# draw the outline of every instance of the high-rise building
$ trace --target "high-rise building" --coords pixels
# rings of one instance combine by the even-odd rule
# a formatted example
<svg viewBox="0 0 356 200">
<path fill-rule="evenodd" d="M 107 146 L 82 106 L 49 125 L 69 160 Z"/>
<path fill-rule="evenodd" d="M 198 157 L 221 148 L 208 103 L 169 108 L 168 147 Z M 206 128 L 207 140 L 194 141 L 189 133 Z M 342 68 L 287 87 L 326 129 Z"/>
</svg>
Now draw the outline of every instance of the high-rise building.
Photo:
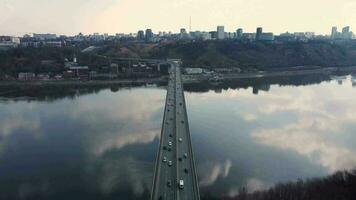
<svg viewBox="0 0 356 200">
<path fill-rule="evenodd" d="M 221 40 L 225 38 L 225 35 L 224 26 L 217 26 L 217 39 Z"/>
<path fill-rule="evenodd" d="M 344 27 L 342 30 L 342 34 L 346 34 L 350 32 L 350 27 L 348 26 Z"/>
<path fill-rule="evenodd" d="M 180 38 L 187 38 L 188 36 L 188 34 L 185 28 L 181 28 L 180 31 Z"/>
<path fill-rule="evenodd" d="M 261 34 L 262 36 L 263 31 L 262 27 L 258 27 L 256 31 L 256 40 L 260 40 L 261 38 Z"/>
<path fill-rule="evenodd" d="M 243 29 L 242 28 L 238 28 L 236 32 L 236 37 L 237 39 L 241 39 L 243 35 Z"/>
<path fill-rule="evenodd" d="M 208 33 L 211 35 L 211 39 L 217 39 L 217 32 L 216 31 L 212 31 Z"/>
<path fill-rule="evenodd" d="M 342 29 L 342 33 L 341 33 L 342 35 L 342 39 L 352 39 L 353 34 L 354 33 L 350 32 L 350 28 L 351 27 L 347 26 Z"/>
<path fill-rule="evenodd" d="M 332 26 L 331 37 L 333 39 L 337 38 L 337 33 L 338 35 L 337 28 L 335 25 L 333 28 Z"/>
<path fill-rule="evenodd" d="M 139 30 L 137 34 L 137 40 L 143 41 L 144 39 L 145 41 L 145 35 L 143 30 Z"/>
<path fill-rule="evenodd" d="M 38 34 L 34 33 L 33 36 L 35 38 L 39 40 L 53 40 L 57 39 L 57 35 L 55 34 Z"/>
<path fill-rule="evenodd" d="M 152 42 L 153 40 L 153 33 L 151 29 L 146 29 L 145 36 L 145 37 L 146 42 Z"/>
</svg>

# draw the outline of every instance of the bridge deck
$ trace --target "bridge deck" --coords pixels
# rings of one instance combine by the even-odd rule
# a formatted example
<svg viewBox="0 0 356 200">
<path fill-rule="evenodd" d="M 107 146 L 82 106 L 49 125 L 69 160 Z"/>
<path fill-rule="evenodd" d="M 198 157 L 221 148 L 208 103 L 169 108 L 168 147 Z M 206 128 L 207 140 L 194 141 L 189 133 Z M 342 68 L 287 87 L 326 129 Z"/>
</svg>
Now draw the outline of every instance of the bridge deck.
<svg viewBox="0 0 356 200">
<path fill-rule="evenodd" d="M 174 62 L 170 62 L 171 66 L 169 82 L 167 88 L 167 94 L 162 129 L 159 149 L 156 162 L 151 198 L 152 200 L 167 199 L 176 200 L 174 199 L 196 200 L 200 199 L 198 184 L 192 147 L 190 135 L 187 115 L 183 88 L 180 68 L 178 64 Z M 180 189 L 179 183 L 182 179 L 184 183 L 184 187 Z"/>
</svg>

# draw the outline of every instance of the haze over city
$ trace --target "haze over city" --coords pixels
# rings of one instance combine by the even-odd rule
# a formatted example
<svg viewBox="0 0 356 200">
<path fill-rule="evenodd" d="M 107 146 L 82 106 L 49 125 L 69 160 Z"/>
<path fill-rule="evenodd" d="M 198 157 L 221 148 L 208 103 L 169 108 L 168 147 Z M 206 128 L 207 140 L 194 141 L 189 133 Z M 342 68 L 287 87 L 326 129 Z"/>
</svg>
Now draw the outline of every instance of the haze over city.
<svg viewBox="0 0 356 200">
<path fill-rule="evenodd" d="M 0 0 L 0 200 L 172 200 L 356 200 L 356 0 L 118 0 Z"/>
<path fill-rule="evenodd" d="M 294 1 L 273 0 L 269 1 L 253 0 L 174 0 L 170 1 L 162 0 L 68 0 L 57 1 L 37 0 L 0 0 L 0 34 L 20 36 L 26 33 L 50 33 L 74 35 L 80 32 L 87 34 L 95 32 L 112 34 L 122 32 L 135 32 L 141 29 L 152 28 L 155 32 L 162 31 L 178 32 L 181 27 L 189 28 L 189 17 L 192 17 L 192 30 L 215 30 L 217 25 L 224 25 L 227 31 L 234 31 L 239 27 L 251 32 L 259 26 L 263 26 L 265 30 L 276 33 L 306 31 L 311 31 L 323 34 L 329 34 L 331 26 L 347 26 L 356 27 L 356 2 L 351 0 L 328 1 L 318 0 L 310 1 L 306 0 Z"/>
</svg>

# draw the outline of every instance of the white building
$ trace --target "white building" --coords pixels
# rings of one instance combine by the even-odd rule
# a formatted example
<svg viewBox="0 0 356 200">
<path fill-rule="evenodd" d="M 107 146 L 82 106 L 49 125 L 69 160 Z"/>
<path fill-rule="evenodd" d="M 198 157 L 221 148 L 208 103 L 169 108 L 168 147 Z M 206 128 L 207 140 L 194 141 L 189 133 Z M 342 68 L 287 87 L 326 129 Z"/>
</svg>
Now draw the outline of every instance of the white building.
<svg viewBox="0 0 356 200">
<path fill-rule="evenodd" d="M 260 41 L 273 41 L 274 39 L 274 34 L 272 33 L 261 33 L 260 37 L 259 38 Z"/>
<path fill-rule="evenodd" d="M 18 75 L 18 79 L 21 80 L 33 80 L 35 79 L 35 75 L 34 73 L 24 72 L 23 73 L 19 73 Z"/>
<path fill-rule="evenodd" d="M 0 36 L 0 49 L 1 47 L 6 48 L 12 48 L 16 47 L 20 45 L 20 38 L 16 37 L 6 36 Z"/>
<path fill-rule="evenodd" d="M 57 35 L 55 34 L 38 34 L 34 33 L 33 36 L 35 38 L 39 40 L 53 40 L 57 39 Z"/>
<path fill-rule="evenodd" d="M 203 69 L 201 68 L 186 68 L 185 70 L 186 74 L 192 75 L 195 74 L 202 74 L 203 73 Z"/>
<path fill-rule="evenodd" d="M 217 39 L 221 40 L 225 38 L 225 35 L 224 26 L 217 26 Z"/>
</svg>

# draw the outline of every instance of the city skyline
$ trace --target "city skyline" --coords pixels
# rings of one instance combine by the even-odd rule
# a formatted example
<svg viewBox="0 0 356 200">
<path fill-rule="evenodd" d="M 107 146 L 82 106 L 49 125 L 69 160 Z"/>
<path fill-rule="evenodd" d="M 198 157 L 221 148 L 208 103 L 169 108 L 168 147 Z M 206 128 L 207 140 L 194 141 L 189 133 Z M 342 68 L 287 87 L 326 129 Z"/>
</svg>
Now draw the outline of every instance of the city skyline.
<svg viewBox="0 0 356 200">
<path fill-rule="evenodd" d="M 336 2 L 328 2 L 317 0 L 310 2 L 304 0 L 296 2 L 277 0 L 266 2 L 262 2 L 258 0 L 226 0 L 222 1 L 202 0 L 175 0 L 168 2 L 161 0 L 146 1 L 130 0 L 106 0 L 102 1 L 94 0 L 86 1 L 82 0 L 53 2 L 41 0 L 29 0 L 25 2 L 18 0 L 0 0 L 1 6 L 0 11 L 0 35 L 8 35 L 21 36 L 27 33 L 51 33 L 69 35 L 75 35 L 79 33 L 90 34 L 95 32 L 112 34 L 119 33 L 135 33 L 139 30 L 151 29 L 156 33 L 160 31 L 166 31 L 179 32 L 180 28 L 185 28 L 189 30 L 189 19 L 192 18 L 192 31 L 198 30 L 209 31 L 216 30 L 216 25 L 223 25 L 226 32 L 235 32 L 237 28 L 242 28 L 247 32 L 254 32 L 257 27 L 263 27 L 266 31 L 275 33 L 312 31 L 321 34 L 330 34 L 330 27 L 335 26 L 342 27 L 347 26 L 356 27 L 356 21 L 352 21 L 356 18 L 356 3 L 349 0 L 343 0 Z M 319 12 L 314 12 L 317 7 Z"/>
</svg>

